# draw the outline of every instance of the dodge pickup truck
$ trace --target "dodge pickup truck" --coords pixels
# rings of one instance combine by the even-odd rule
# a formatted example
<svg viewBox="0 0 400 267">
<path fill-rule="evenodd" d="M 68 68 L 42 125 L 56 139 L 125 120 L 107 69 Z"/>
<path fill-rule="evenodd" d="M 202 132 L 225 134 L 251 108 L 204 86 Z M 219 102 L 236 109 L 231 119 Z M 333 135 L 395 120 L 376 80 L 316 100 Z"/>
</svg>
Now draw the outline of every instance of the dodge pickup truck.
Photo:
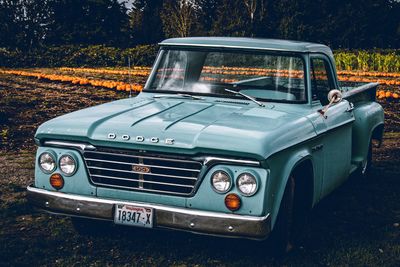
<svg viewBox="0 0 400 267">
<path fill-rule="evenodd" d="M 52 213 L 70 216 L 77 227 L 87 224 L 93 227 L 97 220 L 107 220 L 120 225 L 150 228 L 166 228 L 220 236 L 263 240 L 270 236 L 277 251 L 287 251 L 292 247 L 305 216 L 318 202 L 341 184 L 353 173 L 363 176 L 367 173 L 371 162 L 372 145 L 379 145 L 382 140 L 384 121 L 383 109 L 375 100 L 377 83 L 339 85 L 332 51 L 325 45 L 303 42 L 269 39 L 200 37 L 169 39 L 161 42 L 158 55 L 143 91 L 135 97 L 119 100 L 67 114 L 48 121 L 38 128 L 35 137 L 38 147 L 36 161 L 34 185 L 28 187 L 28 198 L 35 206 Z"/>
</svg>

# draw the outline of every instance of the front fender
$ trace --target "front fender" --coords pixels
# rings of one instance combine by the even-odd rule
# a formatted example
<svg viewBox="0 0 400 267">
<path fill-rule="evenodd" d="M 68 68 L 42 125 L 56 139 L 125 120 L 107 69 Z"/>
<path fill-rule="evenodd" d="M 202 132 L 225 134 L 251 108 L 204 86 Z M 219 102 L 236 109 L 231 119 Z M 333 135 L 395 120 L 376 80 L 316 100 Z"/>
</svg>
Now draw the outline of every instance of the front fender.
<svg viewBox="0 0 400 267">
<path fill-rule="evenodd" d="M 273 155 L 267 159 L 267 163 L 270 168 L 270 172 L 271 176 L 270 183 L 266 197 L 267 198 L 266 202 L 271 215 L 271 223 L 272 227 L 274 226 L 279 210 L 287 182 L 293 170 L 300 164 L 306 160 L 310 159 L 312 162 L 312 155 L 310 149 L 306 147 L 295 148 L 297 149 L 290 148 L 285 150 L 277 153 Z M 317 188 L 315 184 L 313 188 Z"/>
</svg>

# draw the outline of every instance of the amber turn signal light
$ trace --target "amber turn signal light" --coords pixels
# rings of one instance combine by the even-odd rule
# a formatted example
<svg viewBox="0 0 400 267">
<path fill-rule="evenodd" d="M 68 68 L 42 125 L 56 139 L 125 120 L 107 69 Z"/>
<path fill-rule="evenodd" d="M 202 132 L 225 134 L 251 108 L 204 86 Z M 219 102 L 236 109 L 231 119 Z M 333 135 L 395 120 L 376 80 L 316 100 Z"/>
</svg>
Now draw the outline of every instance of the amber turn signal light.
<svg viewBox="0 0 400 267">
<path fill-rule="evenodd" d="M 64 181 L 63 177 L 59 174 L 57 173 L 55 173 L 50 176 L 50 184 L 57 190 L 58 190 L 62 189 L 64 185 Z"/>
<path fill-rule="evenodd" d="M 232 211 L 234 211 L 238 210 L 241 206 L 241 200 L 239 196 L 235 194 L 228 194 L 225 198 L 225 204 L 228 209 Z"/>
</svg>

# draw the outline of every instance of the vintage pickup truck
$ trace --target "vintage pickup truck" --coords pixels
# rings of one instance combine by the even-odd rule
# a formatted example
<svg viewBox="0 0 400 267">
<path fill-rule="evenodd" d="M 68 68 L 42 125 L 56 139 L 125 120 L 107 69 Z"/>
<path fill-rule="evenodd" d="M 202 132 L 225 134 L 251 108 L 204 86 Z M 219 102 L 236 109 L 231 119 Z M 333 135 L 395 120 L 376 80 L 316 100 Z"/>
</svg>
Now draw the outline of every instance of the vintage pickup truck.
<svg viewBox="0 0 400 267">
<path fill-rule="evenodd" d="M 67 114 L 44 123 L 37 130 L 35 140 L 38 145 L 34 184 L 28 187 L 28 197 L 34 205 L 49 212 L 71 216 L 75 225 L 80 227 L 89 221 L 95 226 L 95 219 L 112 221 L 116 224 L 152 228 L 167 228 L 205 234 L 263 240 L 270 236 L 277 251 L 289 250 L 308 211 L 324 197 L 340 185 L 351 173 L 366 174 L 371 161 L 371 144 L 381 144 L 384 124 L 383 108 L 375 102 L 377 83 L 339 85 L 332 52 L 327 46 L 311 43 L 268 39 L 199 37 L 170 39 L 160 42 L 160 51 L 144 89 L 139 95 Z"/>
</svg>

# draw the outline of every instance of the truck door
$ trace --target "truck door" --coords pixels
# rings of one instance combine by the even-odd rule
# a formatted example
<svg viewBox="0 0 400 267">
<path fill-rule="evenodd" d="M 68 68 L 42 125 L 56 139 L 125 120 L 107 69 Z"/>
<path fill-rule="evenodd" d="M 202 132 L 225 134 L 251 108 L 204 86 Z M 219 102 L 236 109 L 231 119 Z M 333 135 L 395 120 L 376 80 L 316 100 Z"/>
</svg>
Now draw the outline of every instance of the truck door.
<svg viewBox="0 0 400 267">
<path fill-rule="evenodd" d="M 322 118 L 318 119 L 320 125 L 319 130 L 320 140 L 322 144 L 322 153 L 318 154 L 323 157 L 323 175 L 321 193 L 321 198 L 334 189 L 348 177 L 350 169 L 351 157 L 352 123 L 354 120 L 353 114 L 349 107 L 349 103 L 344 100 L 330 107 L 326 113 L 326 117 L 319 115 Z M 310 68 L 311 88 L 313 104 L 316 112 L 328 104 L 327 96 L 330 90 L 338 88 L 333 67 L 327 57 L 323 55 L 310 56 Z"/>
</svg>

